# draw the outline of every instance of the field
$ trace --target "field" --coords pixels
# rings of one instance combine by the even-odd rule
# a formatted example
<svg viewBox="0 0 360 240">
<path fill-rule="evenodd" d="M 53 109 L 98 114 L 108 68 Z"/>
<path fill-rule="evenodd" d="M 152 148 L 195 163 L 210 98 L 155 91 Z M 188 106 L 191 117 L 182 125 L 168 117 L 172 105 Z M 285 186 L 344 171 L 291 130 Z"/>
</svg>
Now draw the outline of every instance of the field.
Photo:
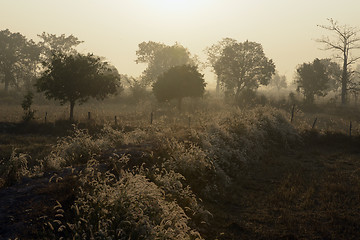
<svg viewBox="0 0 360 240">
<path fill-rule="evenodd" d="M 75 108 L 76 124 L 67 123 L 68 108 L 49 104 L 35 105 L 36 120 L 26 123 L 21 122 L 22 110 L 15 105 L 4 106 L 0 127 L 0 238 L 5 239 L 226 239 L 360 239 L 360 143 L 358 120 L 360 114 L 357 109 L 323 108 L 307 111 L 296 106 L 291 123 L 292 104 L 274 107 L 269 105 L 240 109 L 223 103 L 218 99 L 204 99 L 197 101 L 185 101 L 182 114 L 168 105 L 158 105 L 148 101 L 135 105 L 117 104 L 113 99 L 102 103 L 89 103 Z"/>
</svg>

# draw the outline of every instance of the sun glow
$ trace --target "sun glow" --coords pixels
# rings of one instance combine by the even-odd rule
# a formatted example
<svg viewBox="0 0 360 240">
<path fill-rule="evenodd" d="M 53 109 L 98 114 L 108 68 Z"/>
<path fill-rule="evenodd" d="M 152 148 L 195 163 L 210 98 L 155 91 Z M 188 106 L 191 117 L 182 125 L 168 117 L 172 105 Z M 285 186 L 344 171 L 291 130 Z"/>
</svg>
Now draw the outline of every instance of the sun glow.
<svg viewBox="0 0 360 240">
<path fill-rule="evenodd" d="M 172 0 L 143 0 L 144 3 L 149 10 L 154 11 L 155 11 L 160 14 L 170 15 L 177 14 L 175 15 L 186 14 L 192 14 L 195 12 L 200 11 L 200 10 L 211 2 L 213 1 L 209 0 Z"/>
</svg>

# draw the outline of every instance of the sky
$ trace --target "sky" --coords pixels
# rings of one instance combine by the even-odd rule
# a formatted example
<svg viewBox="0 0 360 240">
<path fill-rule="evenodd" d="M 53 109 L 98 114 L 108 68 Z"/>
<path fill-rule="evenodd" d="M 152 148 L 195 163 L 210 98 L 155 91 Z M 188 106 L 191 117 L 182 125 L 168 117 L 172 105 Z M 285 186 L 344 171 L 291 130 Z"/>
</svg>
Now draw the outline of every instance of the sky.
<svg viewBox="0 0 360 240">
<path fill-rule="evenodd" d="M 89 53 L 105 57 L 109 62 L 116 66 L 120 73 L 138 77 L 145 68 L 146 64 L 135 64 L 137 45 L 144 41 L 153 41 L 173 45 L 176 41 L 189 49 L 191 53 L 199 56 L 201 61 L 206 61 L 205 48 L 214 44 L 226 37 L 234 38 L 240 42 L 248 40 L 262 44 L 266 56 L 274 61 L 277 71 L 288 78 L 288 82 L 292 82 L 297 66 L 305 62 L 310 62 L 317 58 L 333 57 L 333 52 L 321 50 L 323 46 L 315 40 L 327 35 L 331 36 L 330 32 L 320 28 L 316 25 L 328 25 L 328 18 L 336 20 L 341 25 L 360 27 L 360 0 L 354 0 L 206 0 L 0 0 L 0 30 L 8 29 L 12 32 L 19 32 L 35 42 L 40 40 L 37 35 L 43 33 L 73 35 L 85 42 L 77 48 L 80 52 Z M 214 83 L 214 77 L 208 68 L 205 73 L 206 80 L 211 87 Z"/>
</svg>

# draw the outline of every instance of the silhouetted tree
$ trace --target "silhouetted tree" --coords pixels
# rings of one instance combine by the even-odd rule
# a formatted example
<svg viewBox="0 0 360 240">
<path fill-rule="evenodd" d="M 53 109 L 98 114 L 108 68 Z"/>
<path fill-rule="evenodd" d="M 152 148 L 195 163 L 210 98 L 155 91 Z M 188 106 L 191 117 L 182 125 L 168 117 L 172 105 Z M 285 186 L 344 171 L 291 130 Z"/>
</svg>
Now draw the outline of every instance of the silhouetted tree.
<svg viewBox="0 0 360 240">
<path fill-rule="evenodd" d="M 336 91 L 341 87 L 341 81 L 342 71 L 340 65 L 337 63 L 328 58 L 324 59 L 320 59 L 320 62 L 325 66 L 326 72 L 329 78 L 328 86 L 328 90 L 331 91 L 333 90 Z"/>
<path fill-rule="evenodd" d="M 92 97 L 102 101 L 108 94 L 116 94 L 119 86 L 120 85 L 119 76 L 108 63 L 101 61 L 100 58 L 96 57 L 91 54 L 86 55 L 80 54 L 73 54 L 67 55 L 58 53 L 54 53 L 52 56 L 51 61 L 43 63 L 45 68 L 45 70 L 37 81 L 36 85 L 38 92 L 44 92 L 46 98 L 51 99 L 59 100 L 61 104 L 70 103 L 70 120 L 73 121 L 73 110 L 76 103 L 82 104 Z"/>
<path fill-rule="evenodd" d="M 335 21 L 332 19 L 328 19 L 331 24 L 327 26 L 323 25 L 317 25 L 322 28 L 330 31 L 335 34 L 335 39 L 331 39 L 328 37 L 324 37 L 316 41 L 323 43 L 326 47 L 325 50 L 333 50 L 339 53 L 337 56 L 338 58 L 342 59 L 343 65 L 342 69 L 341 86 L 341 98 L 342 104 L 346 104 L 347 102 L 346 96 L 347 94 L 349 80 L 352 73 L 349 69 L 349 66 L 357 61 L 360 57 L 355 57 L 351 56 L 352 50 L 356 49 L 360 49 L 360 38 L 356 35 L 359 31 L 358 29 L 345 25 L 341 26 Z"/>
<path fill-rule="evenodd" d="M 35 76 L 36 66 L 39 60 L 40 48 L 31 40 L 27 40 L 25 36 L 24 36 L 19 33 L 12 33 L 8 29 L 0 31 L 0 76 L 2 76 L 1 81 L 5 83 L 4 88 L 7 92 L 10 86 L 20 87 L 21 83 L 28 82 Z"/>
<path fill-rule="evenodd" d="M 184 97 L 200 97 L 204 95 L 205 89 L 206 84 L 204 80 L 204 75 L 199 72 L 196 66 L 188 65 L 183 65 L 181 66 L 176 66 L 171 68 L 164 73 L 158 77 L 157 81 L 153 85 L 153 92 L 155 96 L 160 102 L 167 101 L 173 99 L 178 99 L 178 107 L 181 111 L 181 102 Z"/>
<path fill-rule="evenodd" d="M 142 79 L 145 85 L 148 85 L 152 83 L 163 73 L 172 67 L 187 64 L 195 65 L 196 59 L 191 57 L 189 50 L 177 43 L 172 46 L 168 46 L 164 44 L 150 41 L 148 42 L 143 42 L 139 44 L 139 50 L 136 51 L 137 58 L 135 63 L 146 63 L 147 67 L 143 73 Z"/>
<path fill-rule="evenodd" d="M 236 100 L 238 100 L 242 91 L 246 89 L 251 90 L 257 89 L 260 84 L 267 85 L 275 71 L 275 66 L 272 60 L 267 58 L 264 53 L 261 44 L 254 42 L 244 41 L 246 42 L 240 43 L 234 42 L 229 44 L 222 50 L 221 54 L 213 63 L 214 70 L 224 87 L 228 91 L 235 91 Z"/>
<path fill-rule="evenodd" d="M 325 96 L 328 92 L 330 88 L 329 83 L 331 78 L 331 74 L 327 69 L 327 65 L 323 63 L 320 59 L 316 59 L 311 63 L 304 63 L 297 68 L 297 75 L 295 81 L 297 85 L 297 90 L 303 94 L 305 98 L 305 102 L 309 104 L 313 104 L 314 100 L 314 96 Z"/>
</svg>

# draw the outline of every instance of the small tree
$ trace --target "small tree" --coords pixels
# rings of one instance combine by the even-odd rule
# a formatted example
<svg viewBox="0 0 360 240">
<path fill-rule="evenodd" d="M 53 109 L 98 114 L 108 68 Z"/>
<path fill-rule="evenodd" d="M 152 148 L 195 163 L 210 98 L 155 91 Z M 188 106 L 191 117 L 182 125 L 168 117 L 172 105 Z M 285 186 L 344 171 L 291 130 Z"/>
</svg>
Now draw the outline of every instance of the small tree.
<svg viewBox="0 0 360 240">
<path fill-rule="evenodd" d="M 199 73 L 196 66 L 188 65 L 184 65 L 180 66 L 176 66 L 170 69 L 158 77 L 157 81 L 153 85 L 153 92 L 158 101 L 162 102 L 174 99 L 178 99 L 178 109 L 181 110 L 181 102 L 184 97 L 200 97 L 204 95 L 205 89 L 206 84 L 204 80 L 204 74 Z"/>
<path fill-rule="evenodd" d="M 297 75 L 295 81 L 297 85 L 297 91 L 303 93 L 305 100 L 308 104 L 313 104 L 315 95 L 320 96 L 325 96 L 329 88 L 329 83 L 330 77 L 328 73 L 325 65 L 319 59 L 315 59 L 312 63 L 304 63 L 297 68 Z"/>
<path fill-rule="evenodd" d="M 46 98 L 51 99 L 60 100 L 60 104 L 70 103 L 70 120 L 73 121 L 73 110 L 76 103 L 82 104 L 92 97 L 102 101 L 108 94 L 116 94 L 120 84 L 119 77 L 109 65 L 109 64 L 100 60 L 101 59 L 90 54 L 86 55 L 78 54 L 65 55 L 60 53 L 54 53 L 52 56 L 51 61 L 43 63 L 45 68 L 45 70 L 37 81 L 36 85 L 38 92 L 44 92 Z"/>
<path fill-rule="evenodd" d="M 24 97 L 24 98 L 21 105 L 24 111 L 23 121 L 27 122 L 34 119 L 35 114 L 35 110 L 33 110 L 32 111 L 31 106 L 33 102 L 33 94 L 30 90 Z"/>
</svg>

